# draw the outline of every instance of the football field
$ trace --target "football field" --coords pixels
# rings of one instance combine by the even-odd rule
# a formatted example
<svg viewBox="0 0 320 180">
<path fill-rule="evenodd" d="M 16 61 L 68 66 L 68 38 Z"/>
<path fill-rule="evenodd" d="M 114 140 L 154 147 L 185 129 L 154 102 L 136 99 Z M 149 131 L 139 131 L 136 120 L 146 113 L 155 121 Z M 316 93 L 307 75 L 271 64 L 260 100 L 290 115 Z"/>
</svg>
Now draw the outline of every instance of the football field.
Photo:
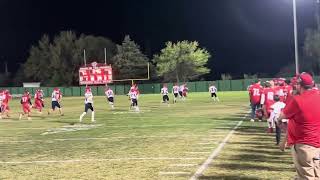
<svg viewBox="0 0 320 180">
<path fill-rule="evenodd" d="M 290 179 L 294 174 L 289 150 L 281 153 L 275 145 L 274 136 L 266 133 L 266 122 L 249 122 L 247 117 L 249 106 L 247 92 L 218 92 L 221 102 L 213 102 L 210 98 L 208 93 L 190 93 L 187 100 L 172 104 L 172 98 L 170 106 L 160 103 L 161 95 L 141 95 L 139 99 L 140 113 L 129 111 L 129 102 L 127 96 L 115 96 L 115 110 L 111 110 L 104 97 L 94 97 L 94 104 L 96 120 L 95 125 L 90 122 L 90 115 L 85 116 L 83 124 L 78 123 L 80 115 L 83 111 L 84 107 L 83 97 L 63 98 L 64 116 L 60 116 L 56 113 L 41 116 L 34 111 L 32 120 L 18 120 L 18 114 L 20 107 L 18 100 L 12 100 L 11 105 L 11 119 L 0 119 L 0 179 L 106 179 L 110 180 L 127 179 L 191 179 L 192 177 L 202 179 Z M 47 109 L 50 99 L 46 98 Z"/>
</svg>

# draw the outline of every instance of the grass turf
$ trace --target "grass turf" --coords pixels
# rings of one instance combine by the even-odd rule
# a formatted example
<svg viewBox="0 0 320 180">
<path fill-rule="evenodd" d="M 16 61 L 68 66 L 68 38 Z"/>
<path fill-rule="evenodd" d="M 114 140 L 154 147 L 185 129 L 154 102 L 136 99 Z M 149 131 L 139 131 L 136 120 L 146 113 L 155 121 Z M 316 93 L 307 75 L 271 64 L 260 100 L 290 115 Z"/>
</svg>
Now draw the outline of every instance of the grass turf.
<svg viewBox="0 0 320 180">
<path fill-rule="evenodd" d="M 169 107 L 160 103 L 161 95 L 142 95 L 139 100 L 141 113 L 129 112 L 129 102 L 126 96 L 117 96 L 115 100 L 116 110 L 111 111 L 104 97 L 95 97 L 96 127 L 92 129 L 41 135 L 46 132 L 70 130 L 74 127 L 79 127 L 78 119 L 84 108 L 83 98 L 63 98 L 63 105 L 65 116 L 55 114 L 40 116 L 35 112 L 32 121 L 24 120 L 18 121 L 18 114 L 20 107 L 17 100 L 11 101 L 12 114 L 9 120 L 0 120 L 0 162 L 0 179 L 189 179 L 236 124 L 241 121 L 248 110 L 248 98 L 245 92 L 219 92 L 221 102 L 213 102 L 209 97 L 209 93 L 191 93 L 186 101 L 173 104 Z M 245 120 L 219 155 L 204 173 L 201 179 L 290 179 L 294 174 L 289 152 L 281 153 L 274 145 L 274 137 L 265 133 L 265 123 L 252 123 Z M 85 119 L 82 126 L 90 125 L 90 114 Z"/>
</svg>

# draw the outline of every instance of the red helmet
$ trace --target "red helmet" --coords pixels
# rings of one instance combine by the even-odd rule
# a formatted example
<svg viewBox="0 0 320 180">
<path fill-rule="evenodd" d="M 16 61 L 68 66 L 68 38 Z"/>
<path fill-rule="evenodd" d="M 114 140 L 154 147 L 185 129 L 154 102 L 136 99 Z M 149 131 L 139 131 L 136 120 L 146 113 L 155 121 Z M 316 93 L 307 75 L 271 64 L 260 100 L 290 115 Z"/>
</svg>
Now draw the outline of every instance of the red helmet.
<svg viewBox="0 0 320 180">
<path fill-rule="evenodd" d="M 85 92 L 91 92 L 91 89 L 88 85 L 85 89 Z"/>
</svg>

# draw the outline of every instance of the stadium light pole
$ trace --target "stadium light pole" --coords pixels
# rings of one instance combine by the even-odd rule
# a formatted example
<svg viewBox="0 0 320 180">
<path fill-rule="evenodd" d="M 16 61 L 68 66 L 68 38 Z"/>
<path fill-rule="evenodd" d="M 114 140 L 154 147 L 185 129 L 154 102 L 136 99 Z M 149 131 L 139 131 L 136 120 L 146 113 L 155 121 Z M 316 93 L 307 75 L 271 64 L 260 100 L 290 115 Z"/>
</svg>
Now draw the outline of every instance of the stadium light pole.
<svg viewBox="0 0 320 180">
<path fill-rule="evenodd" d="M 297 23 L 297 19 L 296 4 L 296 0 L 293 0 L 293 13 L 294 29 L 294 34 L 295 50 L 295 61 L 296 75 L 299 74 L 299 60 L 298 45 L 298 38 Z"/>
</svg>

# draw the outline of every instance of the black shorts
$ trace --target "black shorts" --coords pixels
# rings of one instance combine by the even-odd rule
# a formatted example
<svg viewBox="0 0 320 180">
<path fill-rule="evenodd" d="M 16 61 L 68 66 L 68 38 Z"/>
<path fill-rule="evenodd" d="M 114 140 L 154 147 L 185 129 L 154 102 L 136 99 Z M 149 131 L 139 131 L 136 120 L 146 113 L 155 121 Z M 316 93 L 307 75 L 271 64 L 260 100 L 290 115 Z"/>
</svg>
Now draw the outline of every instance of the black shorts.
<svg viewBox="0 0 320 180">
<path fill-rule="evenodd" d="M 58 101 L 52 101 L 52 109 L 54 110 L 56 107 L 61 108 L 61 107 Z"/>
<path fill-rule="evenodd" d="M 109 97 L 108 100 L 108 101 L 113 103 L 114 102 L 114 98 L 113 97 Z"/>
<path fill-rule="evenodd" d="M 174 97 L 178 98 L 176 97 L 178 97 L 178 93 L 174 93 Z"/>
<path fill-rule="evenodd" d="M 211 97 L 217 97 L 216 93 L 211 93 Z"/>
<path fill-rule="evenodd" d="M 179 91 L 179 95 L 182 97 L 183 96 L 183 92 L 181 91 Z"/>
<path fill-rule="evenodd" d="M 138 102 L 137 99 L 131 99 L 132 105 L 133 106 L 138 106 Z"/>
<path fill-rule="evenodd" d="M 169 101 L 169 99 L 168 95 L 163 95 L 163 99 L 164 103 L 165 101 Z"/>
<path fill-rule="evenodd" d="M 87 103 L 86 105 L 85 103 L 85 111 L 86 113 L 89 109 L 93 112 L 94 111 L 93 107 L 91 103 Z"/>
</svg>

